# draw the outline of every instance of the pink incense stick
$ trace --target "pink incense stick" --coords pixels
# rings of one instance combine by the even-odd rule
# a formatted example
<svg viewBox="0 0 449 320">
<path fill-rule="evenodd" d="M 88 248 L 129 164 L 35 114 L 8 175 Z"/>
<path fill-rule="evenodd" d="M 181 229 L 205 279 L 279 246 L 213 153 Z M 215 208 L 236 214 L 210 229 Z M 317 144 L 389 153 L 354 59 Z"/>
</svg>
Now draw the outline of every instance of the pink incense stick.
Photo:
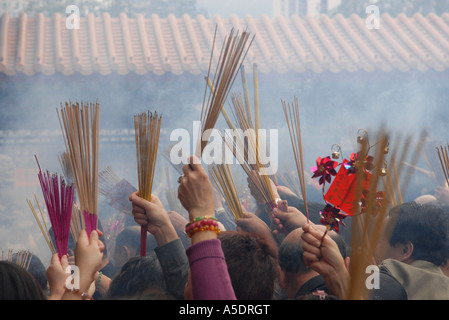
<svg viewBox="0 0 449 320">
<path fill-rule="evenodd" d="M 47 170 L 44 174 L 42 171 L 36 156 L 35 156 L 39 169 L 38 176 L 50 221 L 53 231 L 58 254 L 59 258 L 68 253 L 68 244 L 70 232 L 70 227 L 72 208 L 74 200 L 74 190 L 73 185 L 66 185 L 66 184 L 62 176 L 60 177 L 55 173 L 51 173 Z"/>
</svg>

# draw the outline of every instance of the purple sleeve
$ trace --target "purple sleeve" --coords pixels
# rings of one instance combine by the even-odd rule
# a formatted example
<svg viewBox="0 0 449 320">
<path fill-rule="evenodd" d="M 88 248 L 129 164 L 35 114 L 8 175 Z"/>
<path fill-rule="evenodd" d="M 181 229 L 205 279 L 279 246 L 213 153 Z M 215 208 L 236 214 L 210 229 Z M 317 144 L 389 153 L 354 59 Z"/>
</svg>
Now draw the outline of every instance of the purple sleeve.
<svg viewBox="0 0 449 320">
<path fill-rule="evenodd" d="M 228 272 L 226 263 L 222 249 L 220 240 L 215 239 L 202 241 L 192 245 L 187 248 L 186 252 L 189 260 L 191 277 L 192 292 L 195 300 L 236 300 L 235 295 Z"/>
</svg>

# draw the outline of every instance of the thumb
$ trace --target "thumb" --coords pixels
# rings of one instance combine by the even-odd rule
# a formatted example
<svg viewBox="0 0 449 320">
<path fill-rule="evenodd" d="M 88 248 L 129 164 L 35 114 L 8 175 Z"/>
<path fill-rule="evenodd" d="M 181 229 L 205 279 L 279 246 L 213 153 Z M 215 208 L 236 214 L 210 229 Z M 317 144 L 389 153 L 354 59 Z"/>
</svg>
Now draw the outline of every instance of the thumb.
<svg viewBox="0 0 449 320">
<path fill-rule="evenodd" d="M 140 197 L 137 192 L 135 192 L 130 196 L 130 200 L 133 204 L 138 206 L 144 208 L 148 205 L 149 201 L 145 199 Z"/>
<path fill-rule="evenodd" d="M 56 253 L 57 254 L 53 254 L 51 258 L 51 264 L 54 265 L 60 265 L 61 263 L 59 259 L 59 255 Z"/>
<path fill-rule="evenodd" d="M 60 262 L 63 269 L 63 270 L 67 270 L 66 269 L 69 264 L 68 261 L 68 257 L 67 255 L 63 255 L 61 258 L 61 261 Z"/>
<path fill-rule="evenodd" d="M 90 238 L 90 243 L 97 242 L 98 242 L 99 238 L 99 235 L 97 231 L 95 230 L 94 229 L 91 233 Z"/>
</svg>

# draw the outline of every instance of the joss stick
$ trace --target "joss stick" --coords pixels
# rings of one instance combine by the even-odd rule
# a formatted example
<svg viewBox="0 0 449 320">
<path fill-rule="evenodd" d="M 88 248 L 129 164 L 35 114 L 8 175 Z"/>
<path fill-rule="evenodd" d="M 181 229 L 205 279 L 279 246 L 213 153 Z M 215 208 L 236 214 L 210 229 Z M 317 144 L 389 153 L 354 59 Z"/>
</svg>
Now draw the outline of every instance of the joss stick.
<svg viewBox="0 0 449 320">
<path fill-rule="evenodd" d="M 221 108 L 221 112 L 224 117 L 227 124 L 231 129 L 235 129 L 230 119 L 226 110 L 225 106 L 222 103 Z M 214 88 L 212 83 L 211 80 L 207 77 L 206 76 L 206 80 L 209 87 L 213 92 L 215 92 L 215 88 Z"/>
<path fill-rule="evenodd" d="M 164 167 L 163 173 L 164 172 L 165 173 L 165 177 L 167 181 L 167 188 L 165 192 L 166 199 L 170 210 L 182 214 L 183 210 L 183 208 L 178 198 L 178 196 L 177 189 L 174 188 L 171 182 L 171 175 L 168 167 Z"/>
<path fill-rule="evenodd" d="M 306 189 L 305 176 L 302 144 L 301 131 L 299 112 L 299 107 L 298 100 L 295 96 L 294 105 L 290 104 L 286 105 L 285 101 L 282 101 L 283 108 L 288 127 L 297 170 L 298 176 L 300 183 L 301 192 L 304 202 L 307 220 L 307 223 L 309 223 L 309 214 L 307 202 L 307 193 Z"/>
<path fill-rule="evenodd" d="M 74 243 L 76 243 L 78 238 L 81 231 L 81 230 L 85 229 L 85 225 L 83 216 L 79 207 L 76 203 L 74 203 L 72 209 L 72 213 L 70 226 L 70 230 Z"/>
<path fill-rule="evenodd" d="M 260 123 L 259 92 L 258 69 L 258 68 L 257 64 L 253 64 L 253 74 L 254 94 L 254 100 L 255 118 L 255 122 L 256 142 L 256 153 L 258 153 L 259 143 L 259 135 Z"/>
<path fill-rule="evenodd" d="M 36 156 L 36 160 L 39 167 L 39 171 L 38 176 L 51 224 L 58 253 L 60 260 L 62 256 L 67 254 L 70 231 L 70 227 L 71 217 L 74 200 L 74 190 L 73 185 L 66 185 L 66 184 L 62 176 L 61 177 L 54 173 L 50 173 L 49 171 L 43 172 L 42 171 Z"/>
<path fill-rule="evenodd" d="M 30 252 L 29 250 L 20 250 L 15 254 L 16 258 L 14 262 L 14 263 L 18 265 L 26 270 L 28 270 L 33 256 Z"/>
<path fill-rule="evenodd" d="M 139 196 L 148 201 L 151 201 L 151 196 L 155 170 L 161 124 L 161 116 L 158 117 L 157 113 L 149 113 L 142 113 L 134 116 L 136 147 L 137 168 Z M 141 257 L 146 256 L 147 228 L 147 225 L 141 225 L 141 236 L 140 253 Z"/>
<path fill-rule="evenodd" d="M 242 79 L 242 83 L 245 99 L 245 108 L 243 108 L 242 97 L 236 93 L 231 97 L 234 116 L 236 124 L 231 129 L 237 128 L 243 130 L 244 136 L 237 136 L 238 143 L 233 146 L 238 151 L 233 154 L 240 153 L 241 158 L 247 163 L 244 169 L 250 180 L 258 190 L 263 197 L 266 203 L 272 207 L 276 206 L 276 200 L 274 195 L 272 183 L 262 163 L 261 154 L 259 149 L 260 145 L 259 136 L 260 123 L 259 100 L 258 67 L 254 63 L 253 68 L 254 115 L 254 123 L 252 117 L 247 80 L 246 76 L 244 76 L 245 70 L 243 66 L 241 67 Z M 247 137 L 247 143 L 245 143 L 245 137 Z M 238 150 L 240 145 L 240 150 Z"/>
<path fill-rule="evenodd" d="M 74 200 L 72 212 L 70 227 L 70 232 L 73 240 L 76 244 L 76 242 L 80 233 L 82 229 L 85 229 L 84 219 L 79 207 Z M 63 174 L 68 183 L 73 184 L 74 182 L 73 173 L 71 169 L 70 157 L 67 152 L 63 152 L 58 155 L 58 157 Z M 75 196 L 76 194 L 76 188 L 75 190 Z"/>
<path fill-rule="evenodd" d="M 445 147 L 443 146 L 441 146 L 436 148 L 439 160 L 440 160 L 441 167 L 447 184 L 449 185 L 449 162 L 448 149 L 449 145 Z"/>
<path fill-rule="evenodd" d="M 67 152 L 63 152 L 58 155 L 58 157 L 63 175 L 68 183 L 71 184 L 74 182 L 73 177 L 73 173 L 71 169 L 70 158 L 69 154 Z"/>
<path fill-rule="evenodd" d="M 136 188 L 129 182 L 125 179 L 122 179 L 109 165 L 99 173 L 99 193 L 103 196 L 110 200 L 109 205 L 118 211 L 122 212 L 128 215 L 132 215 L 131 208 L 129 204 L 129 196 L 136 191 Z"/>
<path fill-rule="evenodd" d="M 99 172 L 99 193 L 105 196 L 107 196 L 110 191 L 114 188 L 114 186 L 118 184 L 121 180 L 120 178 L 113 169 L 109 166 L 108 166 Z"/>
<path fill-rule="evenodd" d="M 225 141 L 227 145 L 250 179 L 267 203 L 274 207 L 276 200 L 272 188 L 271 182 L 262 163 L 260 152 L 256 145 L 256 140 L 254 126 L 254 124 L 248 120 L 243 104 L 242 97 L 240 94 L 233 94 L 232 99 L 232 103 L 235 122 L 234 128 L 235 127 L 242 130 L 235 130 L 235 134 L 233 137 L 225 136 Z"/>
<path fill-rule="evenodd" d="M 388 196 L 382 200 L 382 204 L 379 209 L 376 197 L 377 193 L 378 182 L 380 178 L 381 169 L 384 162 L 385 152 L 376 152 L 374 173 L 371 178 L 368 192 L 365 196 L 365 211 L 355 216 L 354 219 L 351 241 L 351 257 L 350 280 L 347 295 L 345 298 L 349 300 L 360 299 L 364 297 L 366 289 L 364 285 L 365 281 L 364 275 L 367 267 L 372 261 L 374 254 L 375 245 L 379 237 L 388 204 Z M 364 176 L 365 166 L 364 161 L 360 161 L 357 171 L 356 181 L 357 185 L 356 194 L 357 192 L 356 200 L 359 204 L 362 194 L 362 180 Z M 367 147 L 366 143 L 362 143 L 359 159 L 365 159 L 367 154 Z M 386 146 L 386 139 L 383 135 L 380 141 L 382 141 L 382 146 Z"/>
<path fill-rule="evenodd" d="M 198 153 L 201 157 L 203 151 L 209 140 L 209 135 L 203 136 L 208 130 L 214 127 L 226 99 L 233 84 L 239 69 L 251 45 L 252 41 L 248 43 L 249 37 L 249 33 L 245 31 L 241 35 L 232 29 L 229 34 L 225 37 L 219 58 L 217 68 L 210 84 L 209 81 L 210 79 L 211 67 L 217 29 L 215 29 L 214 42 L 212 49 L 208 72 L 206 79 L 206 84 L 200 120 L 201 120 L 201 129 L 200 136 L 198 140 L 198 147 L 200 148 Z M 209 93 L 207 96 L 207 88 L 209 88 Z"/>
<path fill-rule="evenodd" d="M 405 179 L 402 183 L 398 183 L 402 170 L 400 165 L 395 174 L 394 170 L 388 170 L 387 175 L 398 175 L 395 182 L 388 178 L 389 183 L 384 183 L 384 195 L 382 199 L 378 199 L 376 187 L 380 179 L 382 166 L 385 162 L 386 154 L 385 149 L 387 140 L 386 135 L 381 132 L 380 149 L 377 153 L 374 162 L 375 167 L 370 182 L 369 190 L 365 197 L 365 209 L 363 213 L 354 216 L 354 220 L 351 239 L 351 257 L 350 280 L 345 298 L 350 300 L 357 299 L 367 299 L 367 289 L 365 284 L 366 276 L 366 267 L 371 264 L 378 263 L 382 260 L 381 252 L 375 252 L 381 236 L 385 237 L 388 241 L 391 235 L 390 233 L 394 228 L 397 216 L 391 213 L 390 208 L 395 205 L 392 201 L 392 197 L 400 190 L 394 190 L 401 188 L 403 192 L 407 189 L 409 179 Z M 412 156 L 411 164 L 413 165 L 417 160 L 426 137 L 427 132 L 423 131 Z M 403 143 L 404 148 L 401 154 L 399 164 L 403 163 L 404 158 L 410 150 L 410 144 L 411 138 L 409 135 Z M 394 151 L 392 158 L 395 159 L 397 151 L 400 145 L 401 140 L 399 137 L 396 141 Z M 386 216 L 390 212 L 389 221 L 389 229 L 384 228 Z M 364 159 L 365 152 L 362 149 L 360 159 Z M 356 201 L 360 203 L 362 198 L 358 197 Z M 358 173 L 363 170 L 358 170 Z"/>
<path fill-rule="evenodd" d="M 244 66 L 243 64 L 240 68 L 240 71 L 242 82 L 244 98 L 244 103 L 245 105 L 247 118 L 249 122 L 253 122 L 252 117 L 251 107 L 249 93 L 247 79 Z"/>
<path fill-rule="evenodd" d="M 243 211 L 239 196 L 238 195 L 232 174 L 230 170 L 229 165 L 224 164 L 222 165 L 216 165 L 209 170 L 209 172 L 213 179 L 221 194 L 225 200 L 229 208 L 234 216 L 236 220 L 243 217 Z"/>
<path fill-rule="evenodd" d="M 285 172 L 277 172 L 277 176 L 279 181 L 279 184 L 284 186 L 291 190 L 296 196 L 302 200 L 302 194 L 299 181 L 295 178 L 298 176 L 294 174 L 294 173 L 287 169 Z M 288 167 L 287 163 L 286 165 L 285 163 L 284 167 Z"/>
<path fill-rule="evenodd" d="M 65 105 L 61 104 L 61 110 L 57 112 L 66 147 L 70 160 L 70 166 L 73 174 L 74 180 L 80 203 L 80 208 L 83 215 L 86 230 L 89 237 L 93 230 L 96 230 L 98 225 L 98 186 L 99 140 L 99 103 L 78 103 L 66 102 Z"/>
<path fill-rule="evenodd" d="M 35 200 L 39 211 L 39 215 L 36 211 L 32 203 L 28 198 L 27 202 L 34 216 L 36 221 L 47 244 L 52 254 L 56 254 L 57 252 L 55 244 L 54 244 L 45 220 L 36 195 L 35 196 Z"/>
</svg>

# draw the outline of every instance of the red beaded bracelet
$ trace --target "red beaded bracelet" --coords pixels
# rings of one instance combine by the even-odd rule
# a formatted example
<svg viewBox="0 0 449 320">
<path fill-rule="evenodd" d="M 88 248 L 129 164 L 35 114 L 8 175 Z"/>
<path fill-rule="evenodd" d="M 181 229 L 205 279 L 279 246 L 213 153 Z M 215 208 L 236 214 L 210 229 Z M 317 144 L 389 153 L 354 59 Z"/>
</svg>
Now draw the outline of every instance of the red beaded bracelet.
<svg viewBox="0 0 449 320">
<path fill-rule="evenodd" d="M 214 231 L 217 235 L 221 232 L 220 231 L 217 220 L 212 219 L 208 218 L 203 218 L 205 219 L 198 220 L 194 222 L 190 223 L 187 224 L 185 230 L 186 234 L 190 237 L 194 234 L 198 232 L 207 231 Z"/>
</svg>

